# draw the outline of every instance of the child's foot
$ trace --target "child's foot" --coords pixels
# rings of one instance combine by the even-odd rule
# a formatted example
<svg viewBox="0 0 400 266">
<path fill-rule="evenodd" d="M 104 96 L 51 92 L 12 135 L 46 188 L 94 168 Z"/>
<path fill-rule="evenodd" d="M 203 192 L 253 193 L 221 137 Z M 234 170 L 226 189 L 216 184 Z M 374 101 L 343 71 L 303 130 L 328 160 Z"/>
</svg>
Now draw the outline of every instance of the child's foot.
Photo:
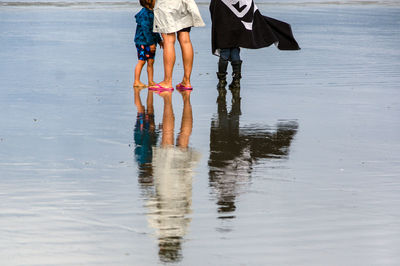
<svg viewBox="0 0 400 266">
<path fill-rule="evenodd" d="M 143 88 L 147 87 L 145 84 L 140 81 L 135 81 L 133 85 L 134 88 L 137 88 L 135 87 L 139 88 Z"/>
</svg>

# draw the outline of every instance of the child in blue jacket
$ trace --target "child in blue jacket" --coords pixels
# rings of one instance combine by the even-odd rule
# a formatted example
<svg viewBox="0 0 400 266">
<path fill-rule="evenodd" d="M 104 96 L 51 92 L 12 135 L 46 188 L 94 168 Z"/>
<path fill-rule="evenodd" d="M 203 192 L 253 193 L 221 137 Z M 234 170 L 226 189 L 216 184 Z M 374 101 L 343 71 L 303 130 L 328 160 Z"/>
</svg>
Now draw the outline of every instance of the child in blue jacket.
<svg viewBox="0 0 400 266">
<path fill-rule="evenodd" d="M 137 50 L 138 58 L 138 62 L 135 68 L 135 78 L 133 86 L 136 87 L 145 87 L 147 86 L 140 81 L 140 77 L 143 66 L 147 63 L 148 85 L 150 86 L 156 84 L 153 80 L 153 69 L 154 59 L 156 51 L 156 47 L 157 43 L 163 48 L 163 43 L 159 33 L 153 33 L 153 24 L 154 18 L 153 9 L 155 0 L 140 0 L 140 3 L 143 8 L 135 15 L 137 25 L 136 32 L 134 40 Z"/>
</svg>

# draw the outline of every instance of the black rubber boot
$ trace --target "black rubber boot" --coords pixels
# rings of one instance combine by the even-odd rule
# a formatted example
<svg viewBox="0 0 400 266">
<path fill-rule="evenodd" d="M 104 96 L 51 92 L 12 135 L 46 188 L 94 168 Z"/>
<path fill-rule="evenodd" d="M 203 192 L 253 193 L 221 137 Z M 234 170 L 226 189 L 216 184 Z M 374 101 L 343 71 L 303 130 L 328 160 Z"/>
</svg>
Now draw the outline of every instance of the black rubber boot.
<svg viewBox="0 0 400 266">
<path fill-rule="evenodd" d="M 225 88 L 227 84 L 226 78 L 227 72 L 228 60 L 226 60 L 220 57 L 218 64 L 218 69 L 217 76 L 219 80 L 218 84 L 217 85 L 217 89 L 219 93 L 219 96 L 225 97 L 226 93 L 226 89 Z"/>
<path fill-rule="evenodd" d="M 232 97 L 232 101 L 236 101 L 240 100 L 240 86 L 241 72 L 241 68 L 242 62 L 240 59 L 239 61 L 235 61 L 231 62 L 233 72 L 232 75 L 233 78 L 231 83 L 229 86 L 230 91 L 231 89 Z"/>
</svg>

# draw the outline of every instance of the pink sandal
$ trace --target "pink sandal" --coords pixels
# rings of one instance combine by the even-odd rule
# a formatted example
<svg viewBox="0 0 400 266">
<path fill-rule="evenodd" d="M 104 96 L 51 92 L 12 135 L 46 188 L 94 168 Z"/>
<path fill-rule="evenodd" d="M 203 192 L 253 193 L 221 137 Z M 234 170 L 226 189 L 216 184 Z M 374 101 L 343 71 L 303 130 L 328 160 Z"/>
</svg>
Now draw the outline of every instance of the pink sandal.
<svg viewBox="0 0 400 266">
<path fill-rule="evenodd" d="M 167 88 L 163 87 L 159 84 L 158 83 L 149 87 L 149 90 L 153 91 L 159 94 L 163 92 L 173 92 L 174 88 Z"/>
<path fill-rule="evenodd" d="M 192 91 L 193 89 L 193 87 L 186 87 L 180 83 L 176 85 L 176 89 L 181 92 L 186 91 Z"/>
</svg>

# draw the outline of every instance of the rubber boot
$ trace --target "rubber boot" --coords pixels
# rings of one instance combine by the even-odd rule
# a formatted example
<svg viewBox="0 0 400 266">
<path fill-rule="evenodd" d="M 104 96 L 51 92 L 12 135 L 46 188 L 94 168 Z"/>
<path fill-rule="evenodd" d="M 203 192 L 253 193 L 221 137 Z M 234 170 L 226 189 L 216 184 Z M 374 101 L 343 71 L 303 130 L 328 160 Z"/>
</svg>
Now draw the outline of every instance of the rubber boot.
<svg viewBox="0 0 400 266">
<path fill-rule="evenodd" d="M 217 89 L 219 93 L 219 97 L 225 97 L 226 93 L 226 89 L 225 88 L 227 84 L 226 77 L 227 74 L 228 60 L 226 60 L 220 57 L 218 64 L 218 69 L 217 76 L 219 80 L 219 81 L 217 85 Z"/>
<path fill-rule="evenodd" d="M 231 83 L 229 86 L 230 91 L 231 89 L 232 97 L 232 102 L 240 100 L 240 85 L 241 73 L 241 69 L 242 61 L 240 60 L 238 61 L 232 61 L 231 63 L 233 72 L 232 75 L 233 78 Z"/>
</svg>

